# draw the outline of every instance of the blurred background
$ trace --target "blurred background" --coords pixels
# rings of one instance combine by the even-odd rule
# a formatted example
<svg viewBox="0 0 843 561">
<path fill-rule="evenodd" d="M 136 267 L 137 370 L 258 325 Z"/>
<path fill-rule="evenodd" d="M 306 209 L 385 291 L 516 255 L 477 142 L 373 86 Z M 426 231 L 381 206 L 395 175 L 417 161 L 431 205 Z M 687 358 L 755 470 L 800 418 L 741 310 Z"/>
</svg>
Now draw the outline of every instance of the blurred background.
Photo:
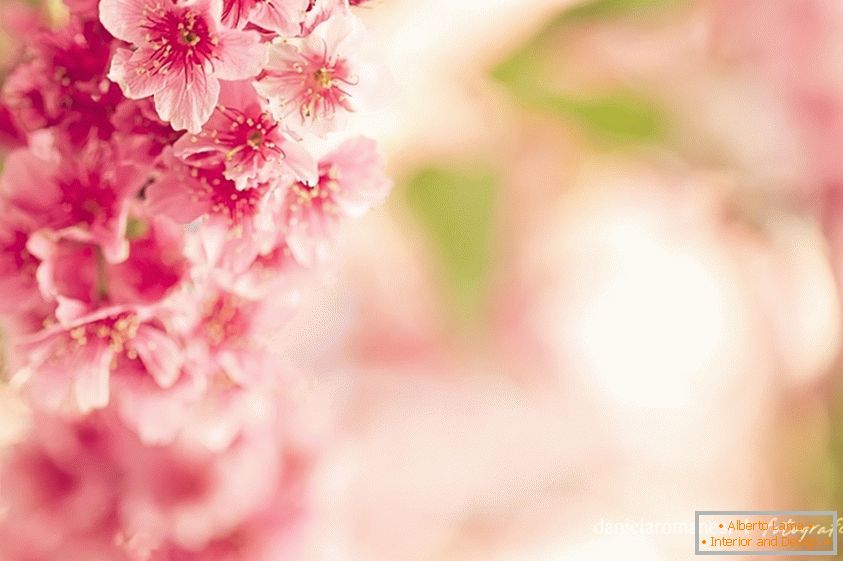
<svg viewBox="0 0 843 561">
<path fill-rule="evenodd" d="M 353 126 L 381 140 L 397 187 L 386 207 L 349 226 L 328 286 L 315 290 L 278 344 L 291 348 L 292 360 L 319 373 L 300 392 L 334 437 L 316 476 L 317 506 L 308 550 L 313 561 L 510 561 L 671 560 L 693 558 L 695 510 L 837 510 L 843 495 L 843 395 L 841 388 L 841 283 L 843 252 L 843 4 L 836 0 L 374 0 L 359 10 L 401 84 L 401 95 L 386 111 L 358 117 Z M 14 439 L 14 405 L 10 398 L 2 438 Z M 17 21 L 9 3 L 2 18 L 7 27 Z"/>
</svg>

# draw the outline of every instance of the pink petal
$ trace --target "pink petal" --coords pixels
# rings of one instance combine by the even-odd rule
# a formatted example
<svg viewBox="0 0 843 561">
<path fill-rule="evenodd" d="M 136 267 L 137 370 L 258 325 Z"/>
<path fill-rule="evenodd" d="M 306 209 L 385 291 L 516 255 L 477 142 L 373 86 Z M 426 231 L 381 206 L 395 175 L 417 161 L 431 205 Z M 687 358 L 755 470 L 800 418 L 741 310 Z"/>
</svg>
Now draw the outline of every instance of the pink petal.
<svg viewBox="0 0 843 561">
<path fill-rule="evenodd" d="M 394 77 L 387 66 L 380 62 L 364 62 L 356 61 L 351 70 L 358 81 L 354 91 L 354 96 L 349 100 L 356 111 L 374 111 L 384 108 L 398 96 L 399 88 Z"/>
<path fill-rule="evenodd" d="M 265 47 L 260 41 L 260 35 L 254 31 L 241 31 L 231 30 L 221 34 L 219 47 L 220 51 L 215 67 L 215 76 L 220 79 L 232 81 L 249 79 L 258 75 L 263 65 L 266 55 Z"/>
<path fill-rule="evenodd" d="M 115 387 L 115 398 L 119 415 L 123 422 L 136 432 L 145 445 L 151 446 L 167 444 L 173 441 L 184 426 L 192 404 L 198 399 L 205 389 L 204 381 L 185 375 L 179 377 L 178 382 L 164 390 L 155 382 L 134 372 L 129 372 L 124 376 L 115 376 L 113 383 Z"/>
<path fill-rule="evenodd" d="M 306 63 L 307 61 L 301 54 L 297 48 L 288 43 L 276 41 L 272 43 L 268 50 L 267 60 L 265 66 L 267 71 L 286 72 L 296 63 Z"/>
<path fill-rule="evenodd" d="M 185 183 L 191 179 L 176 173 L 169 173 L 153 183 L 146 189 L 146 200 L 150 213 L 154 215 L 161 214 L 183 224 L 187 224 L 195 220 L 207 212 L 208 207 L 206 202 L 195 200 L 190 189 L 190 185 Z"/>
<path fill-rule="evenodd" d="M 230 380 L 241 386 L 249 385 L 250 380 L 248 364 L 248 359 L 250 354 L 249 350 L 239 352 L 235 350 L 225 350 L 217 354 L 216 360 L 223 369 Z"/>
<path fill-rule="evenodd" d="M 56 167 L 54 162 L 39 157 L 30 150 L 23 149 L 10 153 L 5 161 L 0 186 L 3 195 L 22 210 L 32 212 L 37 212 L 58 202 L 61 193 L 52 176 Z"/>
<path fill-rule="evenodd" d="M 132 343 L 132 347 L 137 353 L 149 373 L 161 388 L 170 388 L 178 379 L 182 363 L 182 356 L 179 348 L 173 340 L 162 331 L 148 325 L 143 325 L 138 328 L 137 334 Z"/>
<path fill-rule="evenodd" d="M 213 22 L 218 22 L 222 19 L 223 4 L 223 0 L 186 0 L 182 2 L 176 2 L 185 5 L 189 5 L 196 11 L 202 13 L 204 11 Z"/>
<path fill-rule="evenodd" d="M 38 265 L 35 276 L 39 291 L 44 298 L 50 299 L 54 298 L 58 291 L 53 281 L 54 277 L 53 270 L 53 261 L 55 242 L 45 231 L 40 231 L 30 235 L 26 245 L 27 251 L 41 261 Z"/>
<path fill-rule="evenodd" d="M 77 321 L 90 311 L 86 305 L 78 300 L 64 297 L 60 295 L 56 297 L 57 307 L 55 312 L 56 318 L 59 322 L 59 324 L 67 326 Z"/>
<path fill-rule="evenodd" d="M 309 5 L 309 0 L 271 0 L 258 3 L 249 18 L 256 25 L 284 36 L 298 35 Z"/>
<path fill-rule="evenodd" d="M 244 221 L 242 225 L 243 229 L 240 236 L 226 236 L 218 257 L 218 266 L 233 273 L 239 273 L 246 269 L 257 257 L 264 242 L 263 233 L 254 226 L 257 219 Z M 217 229 L 224 229 L 228 234 L 230 230 L 225 219 L 219 216 L 213 216 L 209 221 L 209 225 Z"/>
<path fill-rule="evenodd" d="M 167 77 L 159 73 L 151 73 L 144 65 L 151 55 L 149 47 L 143 47 L 133 52 L 128 49 L 118 49 L 113 56 L 108 76 L 109 79 L 119 84 L 125 96 L 131 99 L 141 99 L 156 94 L 165 88 L 167 84 Z"/>
<path fill-rule="evenodd" d="M 168 121 L 175 130 L 187 130 L 194 134 L 198 134 L 210 117 L 218 101 L 220 88 L 217 78 L 208 78 L 201 70 L 189 79 L 182 74 L 173 74 L 168 81 L 167 87 L 155 94 L 154 99 L 156 109 L 160 118 L 164 121 Z"/>
<path fill-rule="evenodd" d="M 246 110 L 254 106 L 260 107 L 260 100 L 250 80 L 241 80 L 239 81 L 226 81 L 221 84 L 221 88 L 219 104 L 224 107 L 241 109 Z"/>
<path fill-rule="evenodd" d="M 335 217 L 328 217 L 317 211 L 307 211 L 299 214 L 294 222 L 289 224 L 289 230 L 285 240 L 297 262 L 304 266 L 309 267 L 326 260 L 331 254 L 338 226 L 338 222 Z"/>
<path fill-rule="evenodd" d="M 87 413 L 93 410 L 104 408 L 109 402 L 109 389 L 110 367 L 113 354 L 105 344 L 96 344 L 88 347 L 89 351 L 85 353 L 79 353 L 76 358 L 67 364 L 69 374 L 75 375 L 74 392 L 77 404 L 81 412 Z"/>
<path fill-rule="evenodd" d="M 148 0 L 101 0 L 99 6 L 99 15 L 100 21 L 107 31 L 116 38 L 131 43 L 140 44 L 145 41 L 145 34 L 142 24 L 146 18 L 143 9 L 149 4 Z"/>
<path fill-rule="evenodd" d="M 329 162 L 337 169 L 340 188 L 332 197 L 347 215 L 356 216 L 381 203 L 387 197 L 392 185 L 385 172 L 385 162 L 379 152 L 375 141 L 364 137 L 357 137 L 344 142 L 340 147 L 326 157 L 325 161 Z"/>
<path fill-rule="evenodd" d="M 211 160 L 218 159 L 219 142 L 211 135 L 201 131 L 199 134 L 186 134 L 181 137 L 173 145 L 173 152 L 175 156 L 187 162 L 197 165 L 202 165 L 204 159 L 210 159 Z"/>
<path fill-rule="evenodd" d="M 68 398 L 72 394 L 71 387 L 74 381 L 71 377 L 67 376 L 67 371 L 64 364 L 44 364 L 39 367 L 37 371 L 27 378 L 22 389 L 28 399 L 40 409 L 45 409 L 51 411 L 61 410 L 67 406 Z M 22 372 L 15 372 L 15 376 L 20 376 Z"/>
<path fill-rule="evenodd" d="M 284 142 L 283 149 L 286 158 L 283 161 L 291 170 L 298 180 L 311 184 L 315 183 L 318 179 L 318 169 L 317 162 L 305 148 L 294 141 Z"/>
<path fill-rule="evenodd" d="M 212 219 L 204 222 L 198 230 L 196 234 L 199 241 L 198 245 L 204 262 L 215 267 L 221 258 L 224 249 L 228 231 L 227 225 L 221 221 Z"/>
<path fill-rule="evenodd" d="M 329 59 L 338 54 L 347 57 L 348 51 L 356 51 L 363 39 L 363 29 L 359 19 L 352 15 L 337 15 L 318 25 L 308 37 L 305 42 L 305 50 L 314 54 L 322 54 L 326 52 Z"/>
<path fill-rule="evenodd" d="M 106 260 L 110 263 L 119 263 L 125 261 L 129 255 L 129 245 L 128 241 L 125 237 L 126 228 L 128 221 L 128 205 L 123 205 L 117 217 L 107 224 L 94 224 L 91 230 L 95 241 L 100 245 Z"/>
</svg>

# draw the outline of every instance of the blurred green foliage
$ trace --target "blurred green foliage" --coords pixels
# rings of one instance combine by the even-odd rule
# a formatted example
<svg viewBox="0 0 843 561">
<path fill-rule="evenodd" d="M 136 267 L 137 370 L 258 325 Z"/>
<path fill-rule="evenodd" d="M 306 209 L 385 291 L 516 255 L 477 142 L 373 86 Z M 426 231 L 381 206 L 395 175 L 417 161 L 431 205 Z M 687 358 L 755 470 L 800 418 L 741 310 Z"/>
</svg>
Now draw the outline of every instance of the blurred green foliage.
<svg viewBox="0 0 843 561">
<path fill-rule="evenodd" d="M 635 91 L 622 87 L 609 91 L 564 92 L 553 85 L 551 78 L 554 72 L 558 73 L 559 63 L 566 55 L 558 49 L 559 39 L 571 30 L 596 20 L 618 17 L 642 16 L 653 10 L 662 10 L 681 4 L 683 0 L 596 0 L 565 10 L 552 19 L 520 48 L 492 69 L 491 76 L 507 88 L 518 103 L 574 122 L 602 142 L 635 142 L 659 140 L 664 137 L 666 126 L 664 114 L 655 101 Z"/>
<path fill-rule="evenodd" d="M 629 14 L 638 14 L 645 15 L 652 9 L 664 9 L 681 4 L 684 0 L 595 0 L 577 5 L 563 12 L 558 18 L 566 22 L 570 21 L 611 17 Z"/>
<path fill-rule="evenodd" d="M 622 141 L 638 141 L 658 139 L 663 136 L 665 127 L 660 110 L 650 101 L 629 92 L 616 91 L 611 93 L 579 98 L 535 89 L 520 95 L 521 101 L 526 102 L 533 107 L 564 118 L 569 118 L 595 136 Z"/>
<path fill-rule="evenodd" d="M 498 177 L 492 169 L 478 166 L 462 168 L 431 166 L 420 170 L 410 179 L 405 195 L 409 206 L 419 219 L 439 253 L 449 281 L 449 289 L 457 319 L 463 323 L 469 323 L 482 317 L 482 307 L 486 301 L 489 269 L 492 249 L 492 222 Z"/>
<path fill-rule="evenodd" d="M 440 255 L 447 277 L 456 318 L 463 323 L 471 322 L 481 317 L 487 296 L 493 227 L 492 222 L 498 178 L 492 168 L 481 166 L 454 166 L 432 165 L 417 171 L 408 181 L 405 196 L 407 203 L 425 229 Z M 553 39 L 567 27 L 592 18 L 603 18 L 671 3 L 677 0 L 597 0 L 562 12 L 523 45 L 493 69 L 492 77 L 507 87 L 520 104 L 573 121 L 599 137 L 627 142 L 654 139 L 662 135 L 664 128 L 662 113 L 652 101 L 629 91 L 562 93 L 550 87 L 548 77 L 559 54 L 553 45 Z"/>
<path fill-rule="evenodd" d="M 609 91 L 563 91 L 552 85 L 551 78 L 558 69 L 563 52 L 558 49 L 560 34 L 599 19 L 644 15 L 649 10 L 663 9 L 686 0 L 596 0 L 562 11 L 522 45 L 492 69 L 490 76 L 509 90 L 515 101 L 523 106 L 557 117 L 581 127 L 599 141 L 627 143 L 660 140 L 665 132 L 664 114 L 654 101 L 634 91 L 621 88 Z M 457 320 L 464 324 L 481 319 L 487 299 L 492 252 L 493 218 L 498 177 L 492 168 L 478 164 L 453 166 L 432 164 L 417 171 L 407 182 L 404 198 L 433 242 L 442 260 Z"/>
</svg>

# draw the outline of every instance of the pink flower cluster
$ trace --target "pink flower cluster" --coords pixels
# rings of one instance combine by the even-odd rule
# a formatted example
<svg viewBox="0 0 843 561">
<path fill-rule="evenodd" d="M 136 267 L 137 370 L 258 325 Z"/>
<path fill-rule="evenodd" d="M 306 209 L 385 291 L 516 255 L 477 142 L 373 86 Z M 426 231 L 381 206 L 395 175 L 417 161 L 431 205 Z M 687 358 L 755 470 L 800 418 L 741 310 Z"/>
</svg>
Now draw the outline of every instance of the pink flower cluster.
<svg viewBox="0 0 843 561">
<path fill-rule="evenodd" d="M 329 258 L 340 222 L 382 202 L 391 187 L 375 142 L 362 136 L 336 140 L 346 113 L 375 108 L 390 94 L 389 73 L 363 53 L 364 29 L 352 8 L 364 2 L 341 0 L 68 0 L 69 18 L 64 27 L 32 30 L 28 50 L 5 80 L 0 101 L 3 139 L 14 144 L 0 175 L 0 303 L 11 381 L 34 410 L 32 435 L 4 457 L 0 471 L 0 559 L 6 561 L 120 559 L 187 560 L 274 560 L 286 559 L 307 508 L 307 471 L 317 449 L 296 433 L 295 375 L 269 343 L 294 312 L 300 289 L 314 280 L 315 270 Z"/>
</svg>

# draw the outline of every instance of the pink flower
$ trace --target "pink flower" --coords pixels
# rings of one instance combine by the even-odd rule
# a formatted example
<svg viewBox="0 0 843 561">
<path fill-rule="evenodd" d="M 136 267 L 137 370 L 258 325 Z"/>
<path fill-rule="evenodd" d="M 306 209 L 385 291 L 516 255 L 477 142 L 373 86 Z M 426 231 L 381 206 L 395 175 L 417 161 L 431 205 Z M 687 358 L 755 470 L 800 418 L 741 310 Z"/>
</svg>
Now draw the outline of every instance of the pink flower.
<svg viewBox="0 0 843 561">
<path fill-rule="evenodd" d="M 208 388 L 206 380 L 195 376 L 192 372 L 182 369 L 174 383 L 167 385 L 149 371 L 158 367 L 141 360 L 130 360 L 118 365 L 111 378 L 113 408 L 122 424 L 134 432 L 145 445 L 166 445 L 177 439 L 192 416 L 192 408 L 204 399 Z M 170 354 L 172 341 L 162 332 L 150 331 L 147 335 L 159 336 L 158 342 L 152 340 L 147 342 L 151 351 L 160 355 L 147 357 L 148 361 L 157 360 L 163 363 L 175 359 L 175 365 L 180 365 L 184 362 L 183 349 L 178 349 L 176 354 Z"/>
<path fill-rule="evenodd" d="M 161 458 L 162 466 L 154 462 L 130 471 L 132 484 L 132 500 L 124 510 L 129 521 L 136 510 L 146 509 L 147 524 L 157 517 L 159 525 L 147 533 L 165 538 L 153 551 L 149 561 L 277 561 L 283 559 L 302 559 L 303 532 L 309 519 L 312 494 L 310 483 L 318 445 L 324 445 L 322 438 L 313 436 L 313 417 L 299 408 L 296 400 L 277 393 L 263 391 L 264 400 L 242 400 L 249 411 L 242 416 L 253 418 L 240 431 L 236 440 L 210 457 L 198 446 L 198 441 L 181 438 L 178 450 L 170 450 Z M 164 486 L 162 474 L 173 474 L 170 485 Z M 243 481 L 251 481 L 245 488 Z"/>
<path fill-rule="evenodd" d="M 289 547 L 303 513 L 303 485 L 310 471 L 307 451 L 286 442 L 277 415 L 264 413 L 261 418 L 240 432 L 237 440 L 221 450 L 207 450 L 198 441 L 183 437 L 165 445 L 149 446 L 121 426 L 107 411 L 74 422 L 37 413 L 28 440 L 5 452 L 0 470 L 0 501 L 4 516 L 0 518 L 0 556 L 6 561 L 85 561 L 93 557 L 115 561 L 149 559 L 186 559 L 206 548 L 208 552 L 240 549 L 242 553 L 262 551 L 271 546 L 276 554 Z M 254 532 L 256 541 L 247 539 Z"/>
<path fill-rule="evenodd" d="M 197 550 L 205 547 L 216 538 L 228 535 L 271 501 L 278 482 L 280 456 L 280 441 L 271 424 L 264 422 L 263 426 L 241 433 L 228 449 L 211 451 L 188 439 L 181 439 L 166 448 L 136 447 L 127 458 L 125 490 L 121 503 L 121 512 L 126 534 L 144 540 L 153 551 L 168 543 L 178 549 Z"/>
<path fill-rule="evenodd" d="M 384 78 L 387 74 L 376 64 L 363 59 L 357 54 L 362 38 L 362 27 L 357 18 L 349 15 L 337 15 L 317 25 L 311 34 L 300 41 L 298 45 L 285 41 L 275 41 L 271 46 L 264 76 L 255 83 L 256 91 L 270 101 L 270 108 L 276 118 L 295 128 L 309 128 L 318 135 L 338 128 L 338 119 L 347 112 L 376 108 L 379 98 L 389 94 Z"/>
<path fill-rule="evenodd" d="M 383 201 L 391 189 L 391 183 L 385 174 L 385 165 L 374 141 L 361 137 L 347 141 L 319 162 L 319 181 L 312 185 L 299 182 L 290 186 L 279 211 L 285 234 L 285 241 L 295 258 L 303 264 L 310 265 L 326 258 L 341 218 L 357 216 Z"/>
<path fill-rule="evenodd" d="M 250 265 L 248 269 L 240 273 L 234 280 L 228 282 L 238 292 L 253 298 L 259 298 L 274 294 L 276 298 L 284 296 L 292 300 L 298 298 L 301 292 L 301 287 L 312 285 L 314 278 L 314 271 L 303 266 L 296 260 L 282 235 L 275 245 L 263 250 Z"/>
<path fill-rule="evenodd" d="M 301 35 L 309 35 L 316 26 L 336 15 L 348 15 L 350 12 L 347 0 L 310 0 Z"/>
<path fill-rule="evenodd" d="M 153 304 L 159 302 L 181 282 L 187 270 L 186 261 L 182 254 L 182 227 L 160 216 L 146 222 L 140 219 L 132 219 L 128 228 L 130 236 L 129 257 L 118 264 L 106 261 L 99 247 L 91 243 L 65 239 L 54 240 L 44 235 L 35 235 L 27 246 L 40 261 L 37 274 L 42 294 L 47 298 L 60 300 L 60 308 L 57 312 L 61 321 L 68 310 L 76 317 L 104 307 L 125 304 Z"/>
<path fill-rule="evenodd" d="M 50 327 L 19 343 L 17 351 L 25 360 L 25 368 L 20 374 L 27 392 L 36 404 L 53 411 L 69 410 L 85 413 L 106 407 L 110 400 L 112 377 L 123 377 L 132 380 L 137 377 L 148 378 L 159 388 L 171 388 L 179 381 L 182 361 L 179 345 L 167 332 L 166 327 L 159 321 L 152 318 L 150 312 L 141 308 L 118 306 L 104 309 L 66 324 Z"/>
<path fill-rule="evenodd" d="M 159 119 L 151 99 L 125 100 L 116 108 L 112 121 L 115 130 L 114 139 L 120 158 L 148 166 L 169 146 L 179 139 L 185 133 L 181 131 L 174 131 L 169 124 Z"/>
<path fill-rule="evenodd" d="M 200 0 L 181 2 L 170 0 L 102 0 L 100 4 L 100 18 L 107 30 L 117 38 L 133 44 L 136 50 L 118 49 L 113 57 L 109 78 L 118 83 L 127 97 L 137 99 L 153 96 L 158 115 L 178 130 L 185 129 L 197 134 L 209 118 L 218 100 L 220 87 L 219 80 L 239 80 L 251 78 L 259 74 L 264 55 L 259 34 L 253 31 L 230 30 L 219 25 L 221 0 Z"/>
<path fill-rule="evenodd" d="M 21 314 L 41 300 L 35 277 L 39 264 L 39 259 L 28 250 L 27 245 L 31 233 L 37 226 L 37 222 L 30 216 L 4 204 L 0 209 L 0 214 L 5 218 L 0 223 L 0 312 Z"/>
<path fill-rule="evenodd" d="M 49 68 L 43 60 L 39 59 L 19 66 L 5 79 L 2 93 L 4 103 L 20 128 L 27 132 L 47 127 L 51 127 L 59 123 L 62 116 L 59 99 L 54 82 L 49 79 Z"/>
<path fill-rule="evenodd" d="M 68 420 L 100 410 L 111 411 L 148 446 L 170 443 L 180 434 L 191 414 L 191 407 L 201 399 L 207 388 L 206 381 L 183 369 L 184 353 L 180 342 L 160 319 L 153 319 L 151 310 L 122 306 L 102 310 L 62 325 L 56 325 L 17 342 L 16 350 L 24 360 L 17 376 L 25 393 L 38 409 L 62 414 Z"/>
<path fill-rule="evenodd" d="M 272 294 L 277 299 L 294 298 L 301 286 L 309 284 L 304 275 L 312 275 L 311 271 L 301 266 L 295 259 L 278 230 L 279 225 L 275 224 L 271 230 L 262 233 L 260 243 L 251 244 L 253 248 L 244 248 L 243 244 L 231 239 L 224 225 L 219 221 L 207 221 L 195 227 L 195 234 L 186 239 L 185 254 L 191 264 L 191 276 L 201 285 L 209 288 L 215 286 L 238 295 L 247 300 L 259 300 Z M 279 189 L 273 195 L 272 207 L 277 213 L 278 200 L 282 194 Z M 192 312 L 201 306 L 194 301 L 183 304 Z M 205 293 L 201 299 L 206 301 L 212 297 Z"/>
<path fill-rule="evenodd" d="M 184 225 L 202 217 L 206 218 L 201 227 L 203 234 L 209 236 L 215 245 L 216 255 L 225 254 L 232 269 L 242 269 L 251 262 L 276 231 L 272 218 L 272 187 L 266 183 L 244 190 L 238 189 L 236 183 L 224 177 L 225 169 L 221 163 L 211 167 L 201 167 L 184 164 L 171 155 L 166 159 L 167 171 L 146 188 L 146 198 L 149 210 L 152 214 L 163 214 Z"/>
<path fill-rule="evenodd" d="M 212 291 L 197 303 L 197 314 L 188 338 L 197 360 L 192 361 L 191 367 L 204 377 L 222 382 L 226 385 L 248 387 L 280 380 L 282 369 L 268 361 L 267 344 L 269 334 L 277 333 L 291 316 L 295 308 L 295 301 L 286 294 L 272 294 L 260 299 L 249 299 L 229 290 L 221 288 Z"/>
<path fill-rule="evenodd" d="M 14 152 L 6 160 L 4 172 L 0 181 L 0 188 L 11 205 L 34 218 L 42 228 L 56 236 L 99 244 L 107 261 L 117 262 L 127 258 L 128 246 L 125 236 L 130 198 L 140 191 L 145 177 L 138 168 L 133 165 L 113 160 L 113 152 L 110 146 L 91 140 L 79 153 L 62 154 L 48 144 Z"/>
<path fill-rule="evenodd" d="M 238 189 L 244 189 L 279 179 L 286 174 L 303 181 L 315 181 L 317 174 L 316 163 L 310 155 L 282 129 L 280 125 L 263 109 L 256 93 L 248 82 L 223 83 L 219 104 L 208 122 L 199 134 L 187 134 L 174 145 L 175 155 L 195 165 L 203 166 L 223 164 L 225 168 L 224 177 L 234 181 Z"/>
<path fill-rule="evenodd" d="M 82 561 L 93 557 L 118 561 L 125 558 L 114 544 L 114 535 L 119 531 L 117 513 L 119 488 L 116 484 L 119 476 L 113 457 L 113 447 L 107 432 L 97 420 L 69 423 L 38 414 L 28 439 L 4 454 L 4 462 L 0 471 L 0 504 L 5 511 L 0 523 L 0 557 L 6 561 L 57 560 Z"/>
<path fill-rule="evenodd" d="M 281 474 L 277 476 L 277 485 L 267 504 L 226 532 L 221 532 L 201 548 L 187 548 L 170 542 L 155 550 L 150 557 L 150 561 L 270 561 L 305 558 L 306 554 L 302 549 L 303 542 L 302 538 L 309 522 L 309 510 L 307 490 L 307 463 L 292 455 L 287 455 Z"/>
<path fill-rule="evenodd" d="M 264 561 L 301 557 L 290 546 L 306 511 L 313 447 L 322 427 L 310 426 L 311 407 L 298 418 L 299 384 L 281 335 L 319 269 L 309 268 L 332 240 L 335 224 L 380 202 L 390 187 L 372 141 L 351 140 L 318 163 L 304 147 L 313 140 L 302 132 L 324 132 L 336 126 L 344 112 L 363 109 L 381 92 L 375 66 L 356 55 L 360 26 L 349 10 L 349 0 L 63 0 L 69 9 L 66 24 L 34 27 L 2 24 L 16 29 L 12 41 L 22 46 L 0 62 L 3 90 L 0 99 L 0 145 L 6 150 L 0 182 L 0 311 L 8 384 L 23 398 L 33 429 L 23 444 L 0 454 L 0 557 L 5 561 L 188 561 Z M 273 39 L 274 62 L 265 73 L 263 65 Z"/>
<path fill-rule="evenodd" d="M 233 181 L 225 177 L 225 169 L 222 163 L 209 167 L 203 167 L 182 163 L 171 155 L 165 159 L 164 173 L 146 188 L 146 199 L 153 214 L 163 214 L 178 222 L 186 224 L 206 215 L 219 216 L 225 221 L 227 226 L 238 231 L 238 236 L 248 235 L 254 228 L 255 220 L 263 214 L 264 199 L 269 187 L 265 185 L 240 191 Z"/>
<path fill-rule="evenodd" d="M 222 22 L 232 27 L 241 28 L 250 23 L 269 31 L 285 36 L 291 36 L 298 35 L 301 29 L 301 23 L 304 19 L 308 8 L 309 0 L 223 0 Z"/>
<path fill-rule="evenodd" d="M 37 36 L 34 58 L 16 68 L 4 85 L 3 99 L 19 126 L 29 132 L 45 127 L 53 127 L 64 140 L 75 145 L 83 145 L 91 135 L 107 140 L 113 129 L 109 120 L 115 107 L 123 98 L 118 87 L 107 80 L 105 76 L 111 52 L 112 39 L 98 22 L 73 19 L 67 27 L 58 32 L 41 31 Z"/>
</svg>

